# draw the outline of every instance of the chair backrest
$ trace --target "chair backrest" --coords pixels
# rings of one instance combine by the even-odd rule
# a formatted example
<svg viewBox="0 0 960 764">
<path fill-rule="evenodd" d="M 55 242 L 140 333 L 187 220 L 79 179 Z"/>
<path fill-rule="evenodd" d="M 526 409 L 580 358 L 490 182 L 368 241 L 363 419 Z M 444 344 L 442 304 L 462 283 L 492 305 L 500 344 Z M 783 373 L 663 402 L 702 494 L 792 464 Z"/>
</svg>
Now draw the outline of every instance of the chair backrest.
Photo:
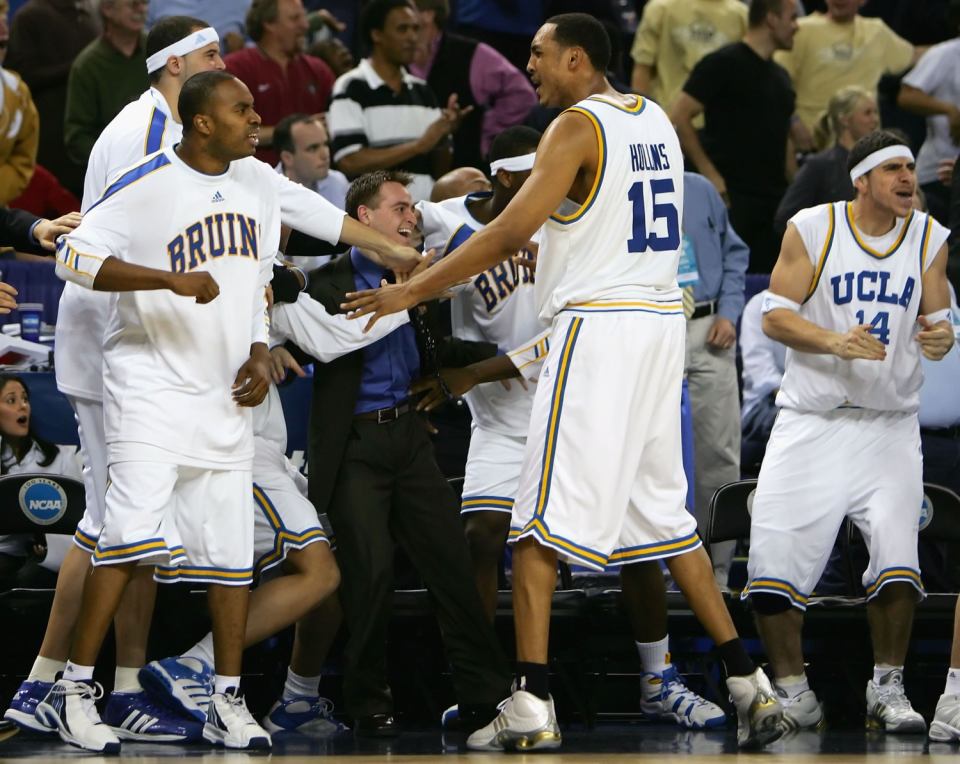
<svg viewBox="0 0 960 764">
<path fill-rule="evenodd" d="M 70 477 L 39 473 L 0 476 L 0 534 L 37 533 L 73 535 L 85 511 L 85 490 L 82 482 Z"/>
<path fill-rule="evenodd" d="M 924 483 L 924 499 L 919 530 L 922 537 L 938 541 L 953 542 L 960 542 L 960 496 L 948 488 L 930 483 Z"/>
<path fill-rule="evenodd" d="M 745 539 L 749 538 L 751 521 L 750 510 L 752 495 L 756 488 L 757 480 L 749 479 L 726 484 L 718 489 L 711 499 L 708 510 L 707 525 L 703 540 L 708 552 L 711 544 L 718 542 Z"/>
</svg>

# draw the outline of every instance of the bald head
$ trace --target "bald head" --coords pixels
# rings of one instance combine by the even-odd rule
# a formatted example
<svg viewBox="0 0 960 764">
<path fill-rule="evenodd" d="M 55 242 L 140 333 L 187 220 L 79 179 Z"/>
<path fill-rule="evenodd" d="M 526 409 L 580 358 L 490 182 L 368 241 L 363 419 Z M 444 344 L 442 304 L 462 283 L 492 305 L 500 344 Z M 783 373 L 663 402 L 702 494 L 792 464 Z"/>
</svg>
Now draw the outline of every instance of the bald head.
<svg viewBox="0 0 960 764">
<path fill-rule="evenodd" d="M 463 167 L 449 172 L 436 181 L 432 192 L 430 201 L 435 203 L 462 196 L 475 192 L 491 190 L 491 184 L 489 180 L 481 170 L 471 167 Z"/>
</svg>

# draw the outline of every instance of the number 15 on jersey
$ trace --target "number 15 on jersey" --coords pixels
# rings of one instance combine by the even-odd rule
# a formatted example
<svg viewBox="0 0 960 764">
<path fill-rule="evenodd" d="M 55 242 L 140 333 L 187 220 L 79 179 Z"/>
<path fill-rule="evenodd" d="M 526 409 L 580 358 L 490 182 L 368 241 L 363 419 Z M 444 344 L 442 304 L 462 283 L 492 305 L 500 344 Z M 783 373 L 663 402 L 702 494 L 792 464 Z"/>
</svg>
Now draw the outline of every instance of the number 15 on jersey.
<svg viewBox="0 0 960 764">
<path fill-rule="evenodd" d="M 652 202 L 649 219 L 644 193 L 645 181 L 639 181 L 633 184 L 628 193 L 628 198 L 633 207 L 633 235 L 628 241 L 628 251 L 632 253 L 643 253 L 649 249 L 655 252 L 676 251 L 680 245 L 680 217 L 676 206 L 671 202 L 658 202 L 658 197 L 675 192 L 673 179 L 655 179 L 649 181 Z M 657 222 L 662 220 L 666 222 L 666 235 L 661 235 L 651 230 Z"/>
</svg>

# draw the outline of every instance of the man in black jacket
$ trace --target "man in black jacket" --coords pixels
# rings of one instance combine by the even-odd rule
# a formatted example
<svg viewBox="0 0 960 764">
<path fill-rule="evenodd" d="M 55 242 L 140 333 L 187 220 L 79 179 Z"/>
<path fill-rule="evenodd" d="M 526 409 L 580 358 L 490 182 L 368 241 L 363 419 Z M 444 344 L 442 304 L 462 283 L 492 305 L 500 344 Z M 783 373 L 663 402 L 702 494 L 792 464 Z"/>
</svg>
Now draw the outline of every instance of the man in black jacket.
<svg viewBox="0 0 960 764">
<path fill-rule="evenodd" d="M 327 513 L 336 535 L 342 576 L 340 596 L 350 633 L 346 654 L 344 695 L 347 711 L 355 720 L 355 735 L 390 736 L 397 734 L 387 677 L 386 642 L 393 583 L 394 546 L 399 543 L 418 570 L 434 602 L 460 706 L 461 726 L 481 726 L 496 716 L 496 704 L 508 694 L 511 674 L 492 626 L 486 617 L 476 587 L 456 497 L 437 466 L 425 419 L 409 396 L 409 384 L 424 374 L 437 374 L 439 361 L 461 365 L 496 354 L 496 347 L 435 342 L 431 330 L 435 304 L 411 310 L 411 322 L 365 348 L 330 363 L 315 364 L 314 392 L 309 431 L 309 495 L 318 512 Z M 404 244 L 417 226 L 408 186 L 411 176 L 397 171 L 376 171 L 354 181 L 346 198 L 349 215 Z M 308 293 L 331 313 L 340 313 L 347 292 L 378 286 L 388 274 L 356 248 L 312 273 Z"/>
<path fill-rule="evenodd" d="M 19 252 L 41 255 L 47 255 L 54 250 L 57 237 L 76 228 L 80 221 L 80 213 L 72 213 L 52 221 L 37 217 L 25 211 L 0 207 L 0 246 L 13 248 Z M 8 284 L 0 281 L 0 314 L 7 314 L 18 307 L 15 298 L 18 291 Z"/>
</svg>

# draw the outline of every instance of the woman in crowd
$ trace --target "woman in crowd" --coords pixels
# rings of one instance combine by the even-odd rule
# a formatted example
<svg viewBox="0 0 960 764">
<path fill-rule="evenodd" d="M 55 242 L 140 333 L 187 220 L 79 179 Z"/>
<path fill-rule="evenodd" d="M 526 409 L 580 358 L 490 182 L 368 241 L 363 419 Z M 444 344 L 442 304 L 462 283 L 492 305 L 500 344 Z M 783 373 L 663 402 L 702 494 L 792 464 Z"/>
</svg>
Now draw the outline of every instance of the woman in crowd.
<svg viewBox="0 0 960 764">
<path fill-rule="evenodd" d="M 801 210 L 825 203 L 854 199 L 855 193 L 846 165 L 850 148 L 861 138 L 879 128 L 879 113 L 875 99 L 869 92 L 858 86 L 850 86 L 837 91 L 830 101 L 828 108 L 820 117 L 815 128 L 815 138 L 820 151 L 806 159 L 780 203 L 774 222 L 775 229 L 782 236 L 790 218 Z"/>
<path fill-rule="evenodd" d="M 45 473 L 81 479 L 81 470 L 73 453 L 62 449 L 38 436 L 32 424 L 29 391 L 20 375 L 0 373 L 0 474 Z M 43 547 L 36 546 L 32 534 L 0 536 L 0 592 L 16 586 L 18 575 L 32 553 L 38 557 L 44 556 Z M 70 536 L 47 536 L 48 543 L 43 566 L 55 572 L 70 542 Z"/>
</svg>

